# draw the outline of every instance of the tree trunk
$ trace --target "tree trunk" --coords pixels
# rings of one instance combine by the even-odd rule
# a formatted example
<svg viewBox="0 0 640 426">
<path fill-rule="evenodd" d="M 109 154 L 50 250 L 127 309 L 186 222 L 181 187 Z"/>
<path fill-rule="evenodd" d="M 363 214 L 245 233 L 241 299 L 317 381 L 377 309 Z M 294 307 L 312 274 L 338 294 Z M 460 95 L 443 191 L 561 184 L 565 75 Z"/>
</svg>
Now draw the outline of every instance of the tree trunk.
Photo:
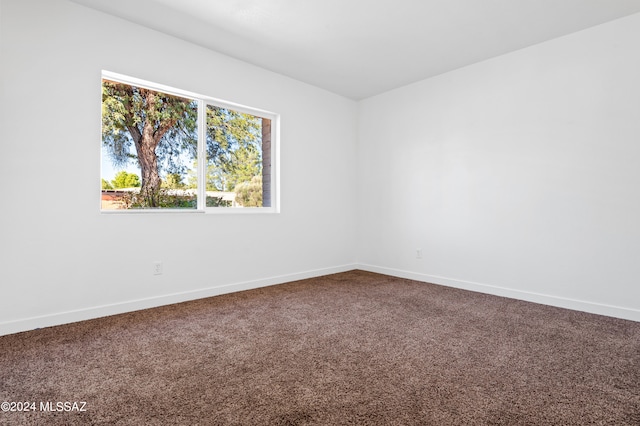
<svg viewBox="0 0 640 426">
<path fill-rule="evenodd" d="M 156 115 L 156 95 L 154 91 L 144 89 L 140 89 L 140 93 L 146 98 L 147 121 L 145 121 L 141 133 L 136 127 L 137 139 L 134 135 L 134 140 L 142 176 L 141 189 L 141 194 L 145 200 L 146 206 L 152 208 L 159 207 L 159 193 L 162 182 L 159 173 L 158 161 L 156 153 L 156 149 L 162 138 L 177 122 L 177 118 L 168 119 L 155 123 L 148 118 Z"/>
<path fill-rule="evenodd" d="M 271 207 L 271 119 L 262 118 L 262 201 L 262 207 Z"/>
<path fill-rule="evenodd" d="M 158 197 L 161 184 L 158 167 L 157 158 L 155 151 L 157 145 L 151 136 L 150 140 L 146 130 L 152 126 L 146 125 L 141 139 L 138 151 L 138 158 L 141 170 L 142 177 L 141 188 L 141 194 L 145 201 L 148 207 L 158 207 Z"/>
</svg>

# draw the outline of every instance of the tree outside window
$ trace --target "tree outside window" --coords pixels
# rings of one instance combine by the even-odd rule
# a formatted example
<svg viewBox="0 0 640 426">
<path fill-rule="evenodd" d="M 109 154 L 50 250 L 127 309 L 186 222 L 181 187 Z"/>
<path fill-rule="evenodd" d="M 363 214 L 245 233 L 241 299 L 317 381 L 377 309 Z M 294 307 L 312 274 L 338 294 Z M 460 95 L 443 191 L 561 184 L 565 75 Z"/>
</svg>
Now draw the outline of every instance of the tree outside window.
<svg viewBox="0 0 640 426">
<path fill-rule="evenodd" d="M 159 209 L 191 209 L 211 207 L 271 207 L 271 119 L 236 110 L 204 98 L 181 96 L 126 82 L 103 78 L 102 83 L 102 124 L 103 170 L 119 170 L 113 179 L 102 176 L 102 210 Z M 204 137 L 199 135 L 199 126 L 205 126 Z M 206 169 L 205 173 L 198 173 L 199 164 Z M 205 199 L 198 202 L 198 194 Z M 204 114 L 199 114 L 199 108 L 204 109 Z"/>
</svg>

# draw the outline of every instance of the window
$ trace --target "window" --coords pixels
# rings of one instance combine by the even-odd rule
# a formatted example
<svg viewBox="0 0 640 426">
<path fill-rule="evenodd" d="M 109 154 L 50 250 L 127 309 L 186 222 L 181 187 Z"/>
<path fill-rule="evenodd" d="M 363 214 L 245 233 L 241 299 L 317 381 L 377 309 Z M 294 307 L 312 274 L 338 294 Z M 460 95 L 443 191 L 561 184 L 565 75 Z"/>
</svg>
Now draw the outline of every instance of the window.
<svg viewBox="0 0 640 426">
<path fill-rule="evenodd" d="M 220 212 L 277 211 L 277 195 L 275 155 L 277 115 L 195 94 L 103 71 L 102 80 L 101 211 L 189 211 Z"/>
</svg>

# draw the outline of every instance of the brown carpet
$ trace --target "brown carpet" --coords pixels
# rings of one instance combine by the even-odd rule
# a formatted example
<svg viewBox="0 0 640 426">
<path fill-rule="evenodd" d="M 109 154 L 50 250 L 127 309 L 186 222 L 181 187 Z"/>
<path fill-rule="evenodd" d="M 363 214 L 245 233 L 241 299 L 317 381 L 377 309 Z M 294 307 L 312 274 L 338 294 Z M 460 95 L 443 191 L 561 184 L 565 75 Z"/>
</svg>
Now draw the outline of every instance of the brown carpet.
<svg viewBox="0 0 640 426">
<path fill-rule="evenodd" d="M 0 424 L 241 425 L 640 425 L 640 323 L 566 310 L 359 271 L 355 271 L 89 321 L 0 337 L 0 402 L 36 402 L 36 412 L 0 412 Z M 55 408 L 83 409 L 58 403 L 86 402 L 85 411 L 42 412 L 40 403 Z"/>
</svg>

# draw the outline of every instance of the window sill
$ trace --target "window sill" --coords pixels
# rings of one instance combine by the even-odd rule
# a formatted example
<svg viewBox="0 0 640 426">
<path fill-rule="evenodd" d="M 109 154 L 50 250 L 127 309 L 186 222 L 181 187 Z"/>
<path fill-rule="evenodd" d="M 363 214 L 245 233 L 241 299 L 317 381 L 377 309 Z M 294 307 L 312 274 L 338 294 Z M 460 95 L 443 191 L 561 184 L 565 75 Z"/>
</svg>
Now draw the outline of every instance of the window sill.
<svg viewBox="0 0 640 426">
<path fill-rule="evenodd" d="M 273 208 L 212 208 L 203 210 L 191 209 L 168 209 L 133 209 L 111 210 L 100 210 L 101 214 L 113 215 L 134 214 L 132 215 L 149 214 L 201 214 L 224 215 L 245 215 L 268 214 L 278 214 L 280 210 Z"/>
</svg>

